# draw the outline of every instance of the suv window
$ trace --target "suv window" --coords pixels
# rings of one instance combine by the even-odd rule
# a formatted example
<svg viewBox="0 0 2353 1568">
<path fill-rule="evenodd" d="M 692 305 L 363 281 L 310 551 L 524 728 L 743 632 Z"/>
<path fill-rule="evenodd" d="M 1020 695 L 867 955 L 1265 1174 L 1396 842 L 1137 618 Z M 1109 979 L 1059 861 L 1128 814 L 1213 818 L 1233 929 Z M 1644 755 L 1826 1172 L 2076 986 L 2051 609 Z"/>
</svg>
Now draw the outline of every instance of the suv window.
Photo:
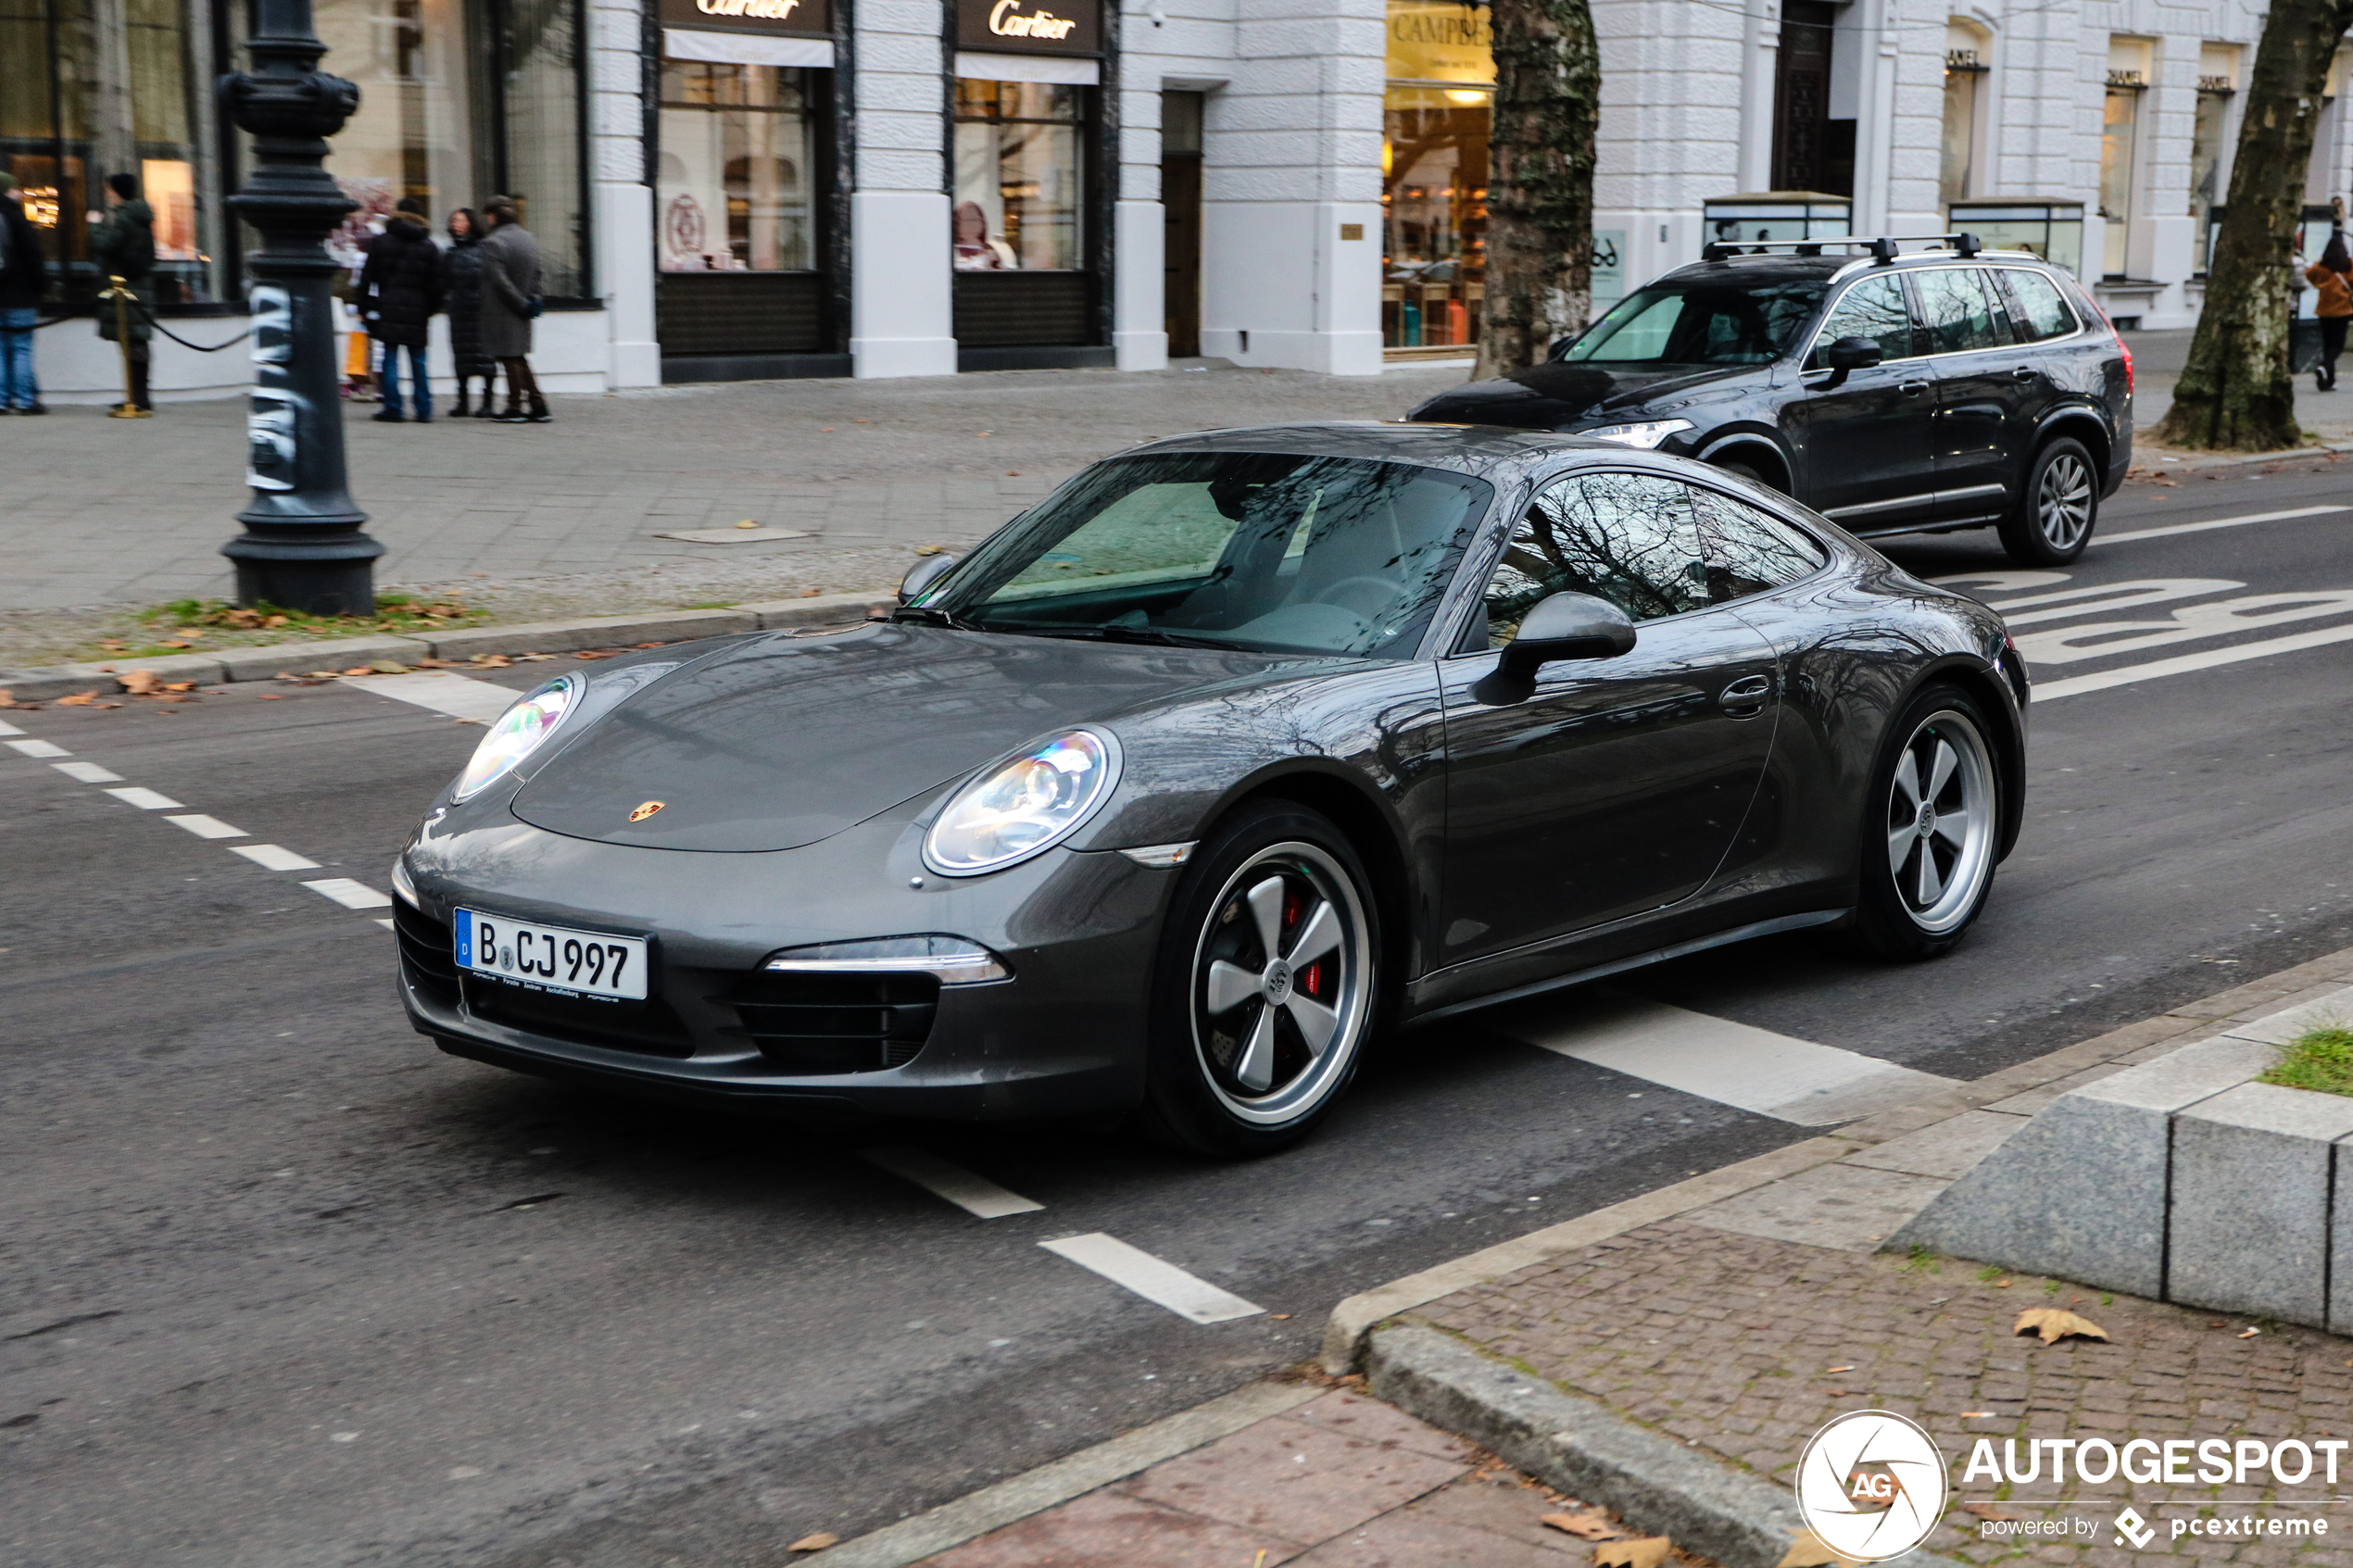
<svg viewBox="0 0 2353 1568">
<path fill-rule="evenodd" d="M 1806 370 L 1827 369 L 1827 349 L 1831 343 L 1844 336 L 1862 336 L 1879 343 L 1883 359 L 1892 360 L 1913 357 L 1913 330 L 1900 280 L 1891 272 L 1861 278 L 1840 295 L 1817 335 Z"/>
<path fill-rule="evenodd" d="M 1721 603 L 1767 591 L 1810 574 L 1827 561 L 1827 552 L 1815 541 L 1755 507 L 1695 484 L 1693 494 L 1708 592 L 1713 602 Z"/>
<path fill-rule="evenodd" d="M 2039 341 L 2069 335 L 2078 330 L 2080 324 L 2057 285 L 2044 274 L 2021 269 L 2002 269 L 1999 275 L 2007 282 L 2013 304 L 2012 319 L 2028 341 Z"/>
<path fill-rule="evenodd" d="M 1659 282 L 1629 295 L 1559 355 L 1567 362 L 1718 364 L 1760 364 L 1771 362 L 1786 351 L 1822 297 L 1824 284 L 1816 278 L 1768 283 L 1728 282 L 1703 277 Z"/>
<path fill-rule="evenodd" d="M 1705 567 L 1690 492 L 1682 483 L 1654 475 L 1607 471 L 1572 475 L 1547 486 L 1536 496 L 1500 560 L 1485 593 L 1490 647 L 1509 643 L 1526 614 L 1546 596 L 1564 590 L 1592 594 L 1616 604 L 1638 622 L 1704 608 L 1710 602 Z"/>
<path fill-rule="evenodd" d="M 1912 274 L 1931 353 L 1942 354 L 2003 346 L 2007 340 L 1996 317 L 1982 270 L 1957 267 L 1920 270 Z"/>
</svg>

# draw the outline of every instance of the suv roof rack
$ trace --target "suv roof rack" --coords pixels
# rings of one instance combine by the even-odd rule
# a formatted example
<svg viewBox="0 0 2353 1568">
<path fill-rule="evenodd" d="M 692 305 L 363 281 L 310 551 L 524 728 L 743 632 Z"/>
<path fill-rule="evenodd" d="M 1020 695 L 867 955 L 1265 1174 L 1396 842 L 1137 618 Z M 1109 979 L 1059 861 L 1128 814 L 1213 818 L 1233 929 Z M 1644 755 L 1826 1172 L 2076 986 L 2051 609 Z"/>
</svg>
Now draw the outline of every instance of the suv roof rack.
<svg viewBox="0 0 2353 1568">
<path fill-rule="evenodd" d="M 1966 232 L 1928 235 L 1906 235 L 1871 237 L 1843 236 L 1785 241 L 1709 242 L 1704 248 L 1702 260 L 1709 262 L 1721 261 L 1735 256 L 1786 249 L 1798 256 L 1820 256 L 1825 245 L 1865 249 L 1881 264 L 1891 263 L 1897 257 L 1899 245 L 1908 243 L 1954 251 L 1964 257 L 1976 255 L 1984 247 L 1977 235 Z"/>
</svg>

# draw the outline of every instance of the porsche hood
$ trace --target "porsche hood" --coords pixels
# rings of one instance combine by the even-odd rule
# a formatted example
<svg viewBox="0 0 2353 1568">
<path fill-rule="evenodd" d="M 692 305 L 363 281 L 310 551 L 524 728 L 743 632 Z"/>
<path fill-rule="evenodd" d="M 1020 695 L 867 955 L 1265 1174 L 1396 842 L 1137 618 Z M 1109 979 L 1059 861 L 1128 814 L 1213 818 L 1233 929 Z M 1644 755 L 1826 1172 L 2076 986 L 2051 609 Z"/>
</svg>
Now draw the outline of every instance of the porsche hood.
<svg viewBox="0 0 2353 1568">
<path fill-rule="evenodd" d="M 775 636 L 734 646 L 652 683 L 576 734 L 532 774 L 510 807 L 521 820 L 555 833 L 609 843 L 684 850 L 774 852 L 816 842 L 916 797 L 948 784 L 1032 739 L 1202 686 L 1253 675 L 1281 661 L 1272 656 L 975 633 L 900 623 L 823 640 Z"/>
</svg>

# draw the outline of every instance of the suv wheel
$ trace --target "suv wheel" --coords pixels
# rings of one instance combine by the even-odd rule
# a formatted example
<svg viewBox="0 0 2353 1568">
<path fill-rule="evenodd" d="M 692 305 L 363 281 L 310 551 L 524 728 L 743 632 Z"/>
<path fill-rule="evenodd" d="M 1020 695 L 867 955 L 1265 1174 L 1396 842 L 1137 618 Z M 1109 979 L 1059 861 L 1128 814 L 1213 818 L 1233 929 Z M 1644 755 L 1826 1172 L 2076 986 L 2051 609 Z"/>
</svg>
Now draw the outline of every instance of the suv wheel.
<svg viewBox="0 0 2353 1568">
<path fill-rule="evenodd" d="M 2045 443 L 2030 463 L 2020 502 L 1999 525 L 2000 537 L 2011 560 L 2025 566 L 2057 566 L 2075 561 L 2088 545 L 2096 519 L 2098 489 L 2094 462 L 2085 445 L 2072 437 L 2061 436 Z"/>
</svg>

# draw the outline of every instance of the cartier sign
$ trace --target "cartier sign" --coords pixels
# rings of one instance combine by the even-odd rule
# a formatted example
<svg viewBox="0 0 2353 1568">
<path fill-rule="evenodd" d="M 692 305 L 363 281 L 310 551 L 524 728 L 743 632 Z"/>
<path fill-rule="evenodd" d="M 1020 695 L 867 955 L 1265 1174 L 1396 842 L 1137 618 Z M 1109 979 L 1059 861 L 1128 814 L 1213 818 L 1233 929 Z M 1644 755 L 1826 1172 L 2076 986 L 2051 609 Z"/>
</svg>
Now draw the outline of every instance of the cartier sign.
<svg viewBox="0 0 2353 1568">
<path fill-rule="evenodd" d="M 958 0 L 958 45 L 962 49 L 1007 53 L 1096 56 L 1102 50 L 1100 0 Z"/>
<path fill-rule="evenodd" d="M 775 35 L 832 36 L 831 0 L 660 0 L 660 17 L 663 26 L 708 31 L 751 32 Z"/>
</svg>

